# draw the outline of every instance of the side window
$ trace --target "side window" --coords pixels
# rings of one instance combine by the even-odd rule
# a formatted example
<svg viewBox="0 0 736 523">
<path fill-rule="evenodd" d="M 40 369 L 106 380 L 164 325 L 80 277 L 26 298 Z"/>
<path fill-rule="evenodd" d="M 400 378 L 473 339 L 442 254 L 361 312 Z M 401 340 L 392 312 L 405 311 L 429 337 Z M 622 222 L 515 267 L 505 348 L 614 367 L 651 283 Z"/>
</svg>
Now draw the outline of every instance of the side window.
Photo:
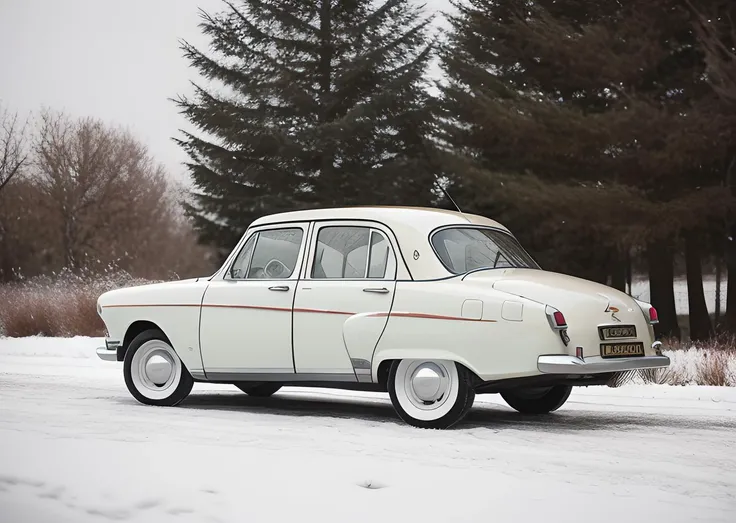
<svg viewBox="0 0 736 523">
<path fill-rule="evenodd" d="M 285 279 L 290 277 L 295 270 L 304 231 L 300 228 L 289 228 L 262 231 L 258 235 L 251 261 L 247 274 L 247 279 Z"/>
<path fill-rule="evenodd" d="M 383 234 L 368 227 L 346 226 L 322 227 L 318 233 L 314 260 L 311 277 L 315 279 L 338 279 L 391 278 L 395 276 L 396 264 L 389 243 Z"/>
<path fill-rule="evenodd" d="M 371 246 L 369 256 L 368 278 L 372 278 L 383 279 L 388 278 L 390 279 L 395 277 L 396 267 L 396 261 L 394 256 L 392 256 L 390 244 L 385 236 L 379 231 L 373 230 L 371 237 Z"/>
<path fill-rule="evenodd" d="M 233 279 L 239 279 L 244 278 L 248 270 L 252 256 L 254 247 L 258 233 L 256 233 L 249 238 L 246 242 L 230 268 L 228 274 L 228 278 Z"/>
</svg>

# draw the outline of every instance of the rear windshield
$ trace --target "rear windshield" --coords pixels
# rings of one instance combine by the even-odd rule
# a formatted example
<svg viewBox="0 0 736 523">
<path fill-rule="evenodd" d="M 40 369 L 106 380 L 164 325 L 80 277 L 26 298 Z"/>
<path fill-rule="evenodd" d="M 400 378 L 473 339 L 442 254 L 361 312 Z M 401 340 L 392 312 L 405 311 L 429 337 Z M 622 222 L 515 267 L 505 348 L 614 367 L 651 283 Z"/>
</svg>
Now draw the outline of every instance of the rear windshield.
<svg viewBox="0 0 736 523">
<path fill-rule="evenodd" d="M 432 236 L 431 241 L 438 256 L 447 269 L 454 274 L 463 274 L 474 269 L 485 268 L 539 268 L 538 264 L 531 258 L 514 237 L 506 233 L 490 229 L 463 227 L 459 227 L 440 230 Z"/>
</svg>

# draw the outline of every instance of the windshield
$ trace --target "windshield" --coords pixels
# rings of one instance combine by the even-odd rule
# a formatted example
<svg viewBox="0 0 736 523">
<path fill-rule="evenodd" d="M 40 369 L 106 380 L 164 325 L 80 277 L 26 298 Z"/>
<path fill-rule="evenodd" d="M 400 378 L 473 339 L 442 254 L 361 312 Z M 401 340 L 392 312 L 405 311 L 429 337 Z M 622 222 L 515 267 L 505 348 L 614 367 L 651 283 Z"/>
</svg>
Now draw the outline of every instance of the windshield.
<svg viewBox="0 0 736 523">
<path fill-rule="evenodd" d="M 538 265 L 521 246 L 515 238 L 509 234 L 491 229 L 463 227 L 458 227 L 440 230 L 432 236 L 431 241 L 438 256 L 447 269 L 454 274 L 463 274 L 474 269 L 485 268 L 530 268 L 539 269 Z"/>
</svg>

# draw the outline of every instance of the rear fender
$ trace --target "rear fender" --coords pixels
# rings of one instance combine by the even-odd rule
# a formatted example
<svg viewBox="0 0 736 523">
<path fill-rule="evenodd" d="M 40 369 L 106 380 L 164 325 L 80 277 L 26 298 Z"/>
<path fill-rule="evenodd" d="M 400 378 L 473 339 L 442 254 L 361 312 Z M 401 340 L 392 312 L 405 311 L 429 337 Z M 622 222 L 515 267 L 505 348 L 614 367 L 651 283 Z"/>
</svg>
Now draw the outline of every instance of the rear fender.
<svg viewBox="0 0 736 523">
<path fill-rule="evenodd" d="M 382 362 L 389 360 L 415 359 L 428 360 L 449 360 L 461 364 L 477 376 L 479 375 L 477 369 L 469 363 L 466 359 L 451 351 L 439 349 L 420 349 L 413 348 L 409 349 L 391 349 L 383 350 L 376 354 L 372 363 L 372 382 L 378 383 L 378 370 Z"/>
</svg>

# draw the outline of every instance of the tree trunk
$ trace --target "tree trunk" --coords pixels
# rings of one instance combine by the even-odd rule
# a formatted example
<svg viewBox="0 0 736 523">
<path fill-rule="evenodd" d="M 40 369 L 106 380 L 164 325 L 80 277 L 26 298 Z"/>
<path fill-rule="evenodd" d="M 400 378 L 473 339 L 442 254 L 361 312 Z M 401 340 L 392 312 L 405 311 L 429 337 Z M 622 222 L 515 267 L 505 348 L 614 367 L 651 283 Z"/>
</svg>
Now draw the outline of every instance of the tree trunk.
<svg viewBox="0 0 736 523">
<path fill-rule="evenodd" d="M 725 323 L 727 329 L 732 333 L 736 333 L 736 224 L 731 228 L 726 250 L 727 283 L 727 287 Z"/>
<path fill-rule="evenodd" d="M 685 242 L 685 249 L 690 328 L 690 338 L 694 340 L 701 340 L 709 338 L 713 333 L 704 293 L 702 273 L 701 254 L 700 243 L 696 232 L 691 232 L 686 235 Z"/>
<path fill-rule="evenodd" d="M 674 273 L 673 264 L 674 258 L 673 251 L 666 241 L 659 241 L 648 244 L 647 253 L 651 304 L 658 310 L 659 324 L 654 328 L 658 336 L 665 336 L 680 337 L 680 330 L 678 325 L 673 284 L 674 284 Z"/>
<path fill-rule="evenodd" d="M 615 288 L 625 293 L 626 281 L 626 266 L 625 255 L 619 251 L 616 250 L 612 251 L 611 276 L 611 287 Z"/>
<path fill-rule="evenodd" d="M 715 263 L 715 276 L 716 280 L 715 285 L 715 309 L 714 330 L 719 330 L 721 311 L 721 290 L 722 268 L 722 264 L 720 256 L 716 256 Z"/>
</svg>

